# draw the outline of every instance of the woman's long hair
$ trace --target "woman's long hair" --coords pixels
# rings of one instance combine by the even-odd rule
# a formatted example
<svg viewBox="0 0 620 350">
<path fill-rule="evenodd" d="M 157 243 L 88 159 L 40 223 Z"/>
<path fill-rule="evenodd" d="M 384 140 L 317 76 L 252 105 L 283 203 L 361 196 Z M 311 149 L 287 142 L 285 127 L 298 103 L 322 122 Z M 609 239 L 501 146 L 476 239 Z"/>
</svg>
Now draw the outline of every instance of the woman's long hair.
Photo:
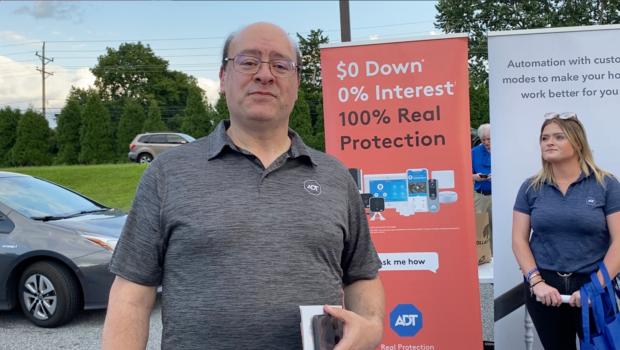
<svg viewBox="0 0 620 350">
<path fill-rule="evenodd" d="M 594 174 L 596 180 L 600 185 L 605 186 L 604 177 L 611 175 L 597 166 L 594 161 L 591 149 L 588 142 L 584 128 L 580 121 L 575 117 L 565 118 L 555 117 L 546 120 L 542 125 L 539 138 L 539 143 L 541 139 L 543 131 L 548 124 L 555 123 L 560 127 L 566 136 L 569 142 L 577 154 L 580 168 L 584 175 L 587 176 Z M 556 181 L 551 164 L 543 158 L 541 153 L 542 168 L 531 180 L 530 186 L 537 190 L 545 183 L 556 183 Z"/>
</svg>

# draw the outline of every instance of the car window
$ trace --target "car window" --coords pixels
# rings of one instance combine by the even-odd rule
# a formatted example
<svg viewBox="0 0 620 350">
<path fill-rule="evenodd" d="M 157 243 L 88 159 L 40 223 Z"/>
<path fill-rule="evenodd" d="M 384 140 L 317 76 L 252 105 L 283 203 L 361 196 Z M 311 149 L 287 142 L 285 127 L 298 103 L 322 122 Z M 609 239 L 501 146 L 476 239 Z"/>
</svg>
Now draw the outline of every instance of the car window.
<svg viewBox="0 0 620 350">
<path fill-rule="evenodd" d="M 151 135 L 151 137 L 149 139 L 149 143 L 167 143 L 167 139 L 165 134 L 161 134 L 157 135 Z"/>
<path fill-rule="evenodd" d="M 14 224 L 4 213 L 0 212 L 0 234 L 6 234 L 11 232 L 14 228 Z"/>
<path fill-rule="evenodd" d="M 180 134 L 183 138 L 189 142 L 191 142 L 195 141 L 195 138 L 186 134 Z"/>
<path fill-rule="evenodd" d="M 22 214 L 29 217 L 58 216 L 65 216 L 86 211 L 98 210 L 103 208 L 95 203 L 75 193 L 49 182 L 30 177 L 10 177 L 0 179 L 0 202 Z"/>
<path fill-rule="evenodd" d="M 188 141 L 185 140 L 185 139 L 178 135 L 174 134 L 169 134 L 168 133 L 167 138 L 168 143 L 175 144 L 187 143 Z"/>
<path fill-rule="evenodd" d="M 151 135 L 145 135 L 139 138 L 138 142 L 145 143 L 149 143 L 149 138 L 150 140 Z"/>
</svg>

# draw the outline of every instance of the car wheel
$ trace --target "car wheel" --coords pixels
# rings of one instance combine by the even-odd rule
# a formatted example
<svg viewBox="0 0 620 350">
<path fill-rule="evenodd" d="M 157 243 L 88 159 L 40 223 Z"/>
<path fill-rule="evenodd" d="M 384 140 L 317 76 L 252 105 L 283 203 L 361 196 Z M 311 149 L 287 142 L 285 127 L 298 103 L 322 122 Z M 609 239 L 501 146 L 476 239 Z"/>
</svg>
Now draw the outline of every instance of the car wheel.
<svg viewBox="0 0 620 350">
<path fill-rule="evenodd" d="M 153 156 L 151 154 L 147 153 L 143 153 L 138 156 L 138 162 L 141 163 L 149 163 L 153 160 Z"/>
<path fill-rule="evenodd" d="M 72 274 L 66 267 L 54 262 L 37 262 L 26 268 L 21 277 L 18 292 L 20 304 L 23 312 L 28 319 L 36 325 L 42 327 L 57 327 L 70 321 L 78 313 L 81 303 L 81 293 L 77 282 Z"/>
</svg>

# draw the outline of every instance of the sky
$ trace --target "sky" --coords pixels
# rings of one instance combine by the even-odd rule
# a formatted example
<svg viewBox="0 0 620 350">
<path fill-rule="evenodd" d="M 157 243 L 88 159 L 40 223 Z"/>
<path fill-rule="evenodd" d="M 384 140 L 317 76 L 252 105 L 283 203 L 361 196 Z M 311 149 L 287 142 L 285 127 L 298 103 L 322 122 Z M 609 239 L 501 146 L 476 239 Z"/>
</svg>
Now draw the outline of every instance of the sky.
<svg viewBox="0 0 620 350">
<path fill-rule="evenodd" d="M 156 55 L 168 61 L 170 69 L 181 71 L 196 78 L 200 86 L 205 90 L 208 101 L 213 104 L 217 99 L 219 84 L 218 75 L 219 63 L 223 42 L 229 34 L 248 24 L 259 21 L 268 21 L 280 26 L 296 40 L 296 33 L 306 37 L 311 30 L 321 29 L 332 43 L 340 42 L 340 24 L 339 1 L 327 1 L 159 1 L 155 2 L 139 1 L 0 1 L 0 108 L 6 107 L 41 110 L 42 82 L 40 70 L 42 46 L 45 40 L 45 56 L 54 60 L 46 64 L 45 70 L 54 74 L 46 78 L 46 101 L 47 115 L 52 124 L 54 114 L 59 113 L 72 86 L 86 88 L 93 85 L 95 78 L 88 70 L 96 65 L 98 57 L 106 53 L 106 47 L 117 49 L 121 43 L 139 41 L 150 46 Z M 350 1 L 351 41 L 386 40 L 442 34 L 435 26 L 436 1 Z"/>
</svg>

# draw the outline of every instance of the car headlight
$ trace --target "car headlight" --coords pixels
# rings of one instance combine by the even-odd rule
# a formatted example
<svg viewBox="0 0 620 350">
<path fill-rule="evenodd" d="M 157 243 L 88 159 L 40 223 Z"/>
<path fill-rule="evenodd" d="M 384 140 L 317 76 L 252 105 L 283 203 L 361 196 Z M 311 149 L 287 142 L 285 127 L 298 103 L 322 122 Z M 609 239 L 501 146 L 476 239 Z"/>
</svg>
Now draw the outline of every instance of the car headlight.
<svg viewBox="0 0 620 350">
<path fill-rule="evenodd" d="M 85 232 L 79 232 L 81 236 L 88 240 L 90 242 L 98 246 L 111 252 L 113 252 L 119 239 L 95 235 Z"/>
</svg>

